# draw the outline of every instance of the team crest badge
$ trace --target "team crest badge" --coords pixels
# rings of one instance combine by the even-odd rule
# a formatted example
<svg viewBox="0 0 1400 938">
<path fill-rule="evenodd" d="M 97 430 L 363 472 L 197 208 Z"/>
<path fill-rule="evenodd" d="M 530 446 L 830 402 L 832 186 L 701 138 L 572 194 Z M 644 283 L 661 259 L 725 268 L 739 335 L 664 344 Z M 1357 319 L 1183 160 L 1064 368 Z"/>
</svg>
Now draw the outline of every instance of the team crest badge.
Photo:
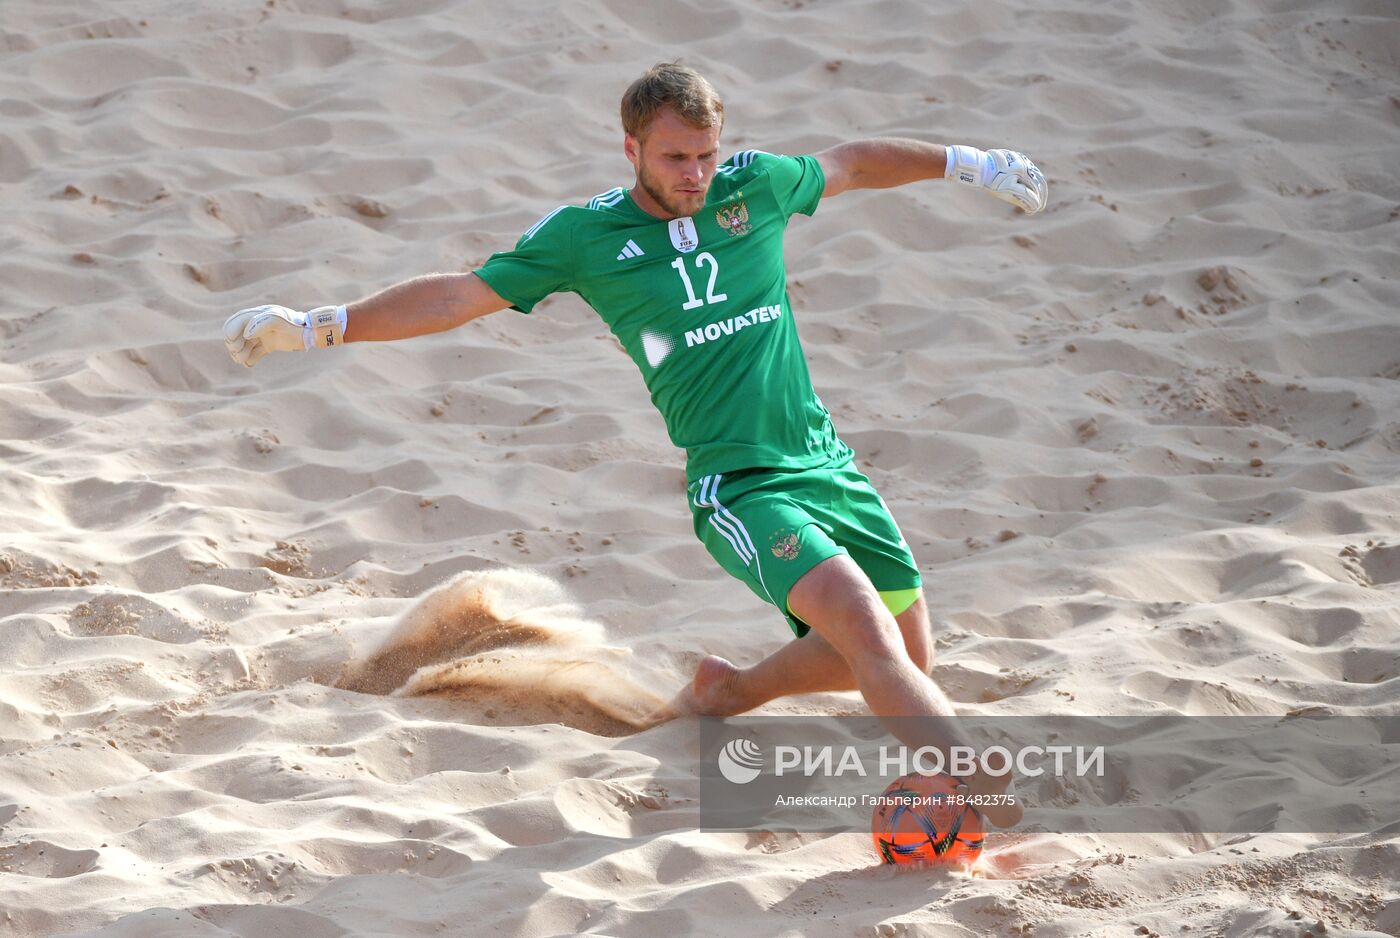
<svg viewBox="0 0 1400 938">
<path fill-rule="evenodd" d="M 774 541 L 771 548 L 772 554 L 776 557 L 783 560 L 793 560 L 801 550 L 801 545 L 797 533 L 786 533 L 778 532 L 778 536 Z"/>
<path fill-rule="evenodd" d="M 751 232 L 752 226 L 749 221 L 749 212 L 745 202 L 740 202 L 736 205 L 720 207 L 716 214 L 716 220 L 720 227 L 734 237 L 742 236 Z"/>
</svg>

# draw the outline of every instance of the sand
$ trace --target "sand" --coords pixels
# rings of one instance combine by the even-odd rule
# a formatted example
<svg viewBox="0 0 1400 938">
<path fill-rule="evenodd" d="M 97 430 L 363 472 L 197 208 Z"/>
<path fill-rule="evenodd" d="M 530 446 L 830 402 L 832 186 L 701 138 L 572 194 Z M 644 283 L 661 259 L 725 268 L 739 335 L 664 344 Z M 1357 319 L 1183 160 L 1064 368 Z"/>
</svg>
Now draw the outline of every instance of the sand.
<svg viewBox="0 0 1400 938">
<path fill-rule="evenodd" d="M 1400 825 L 1354 834 L 992 836 L 976 876 L 880 869 L 864 836 L 699 833 L 693 725 L 646 725 L 645 701 L 674 693 L 706 652 L 751 664 L 789 639 L 783 621 L 714 565 L 690 531 L 682 467 L 631 363 L 577 297 L 554 297 L 527 318 L 507 311 L 439 336 L 233 365 L 219 340 L 223 319 L 245 305 L 343 303 L 418 273 L 470 269 L 552 208 L 631 181 L 615 113 L 622 87 L 648 64 L 678 55 L 710 76 L 728 102 L 724 146 L 798 153 L 873 134 L 1025 150 L 1050 178 L 1051 206 L 1038 217 L 943 183 L 843 195 L 791 225 L 787 252 L 794 309 L 819 392 L 916 550 L 939 629 L 936 677 L 967 713 L 1383 714 L 1400 700 L 1400 181 L 1400 19 L 1385 1 L 1058 4 L 684 0 L 505 4 L 347 0 L 157 2 L 5 0 L 0 6 L 0 589 L 0 933 L 124 936 L 547 935 L 1322 935 L 1400 934 Z M 861 713 L 858 696 L 830 694 L 774 702 L 767 713 Z M 393 630 L 435 654 L 374 659 Z M 458 631 L 437 633 L 420 602 L 439 602 Z"/>
</svg>

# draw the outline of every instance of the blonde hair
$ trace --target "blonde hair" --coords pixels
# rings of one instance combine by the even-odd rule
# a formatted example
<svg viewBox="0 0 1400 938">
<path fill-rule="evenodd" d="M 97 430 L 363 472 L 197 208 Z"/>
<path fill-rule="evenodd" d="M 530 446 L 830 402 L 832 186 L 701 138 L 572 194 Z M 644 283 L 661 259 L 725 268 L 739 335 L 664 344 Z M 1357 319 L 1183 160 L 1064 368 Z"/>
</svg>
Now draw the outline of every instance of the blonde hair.
<svg viewBox="0 0 1400 938">
<path fill-rule="evenodd" d="M 662 107 L 670 105 L 684 121 L 697 128 L 723 127 L 723 104 L 718 94 L 706 79 L 693 69 L 674 63 L 657 63 L 631 84 L 623 95 L 620 108 L 622 126 L 627 134 L 640 139 L 650 123 Z"/>
</svg>

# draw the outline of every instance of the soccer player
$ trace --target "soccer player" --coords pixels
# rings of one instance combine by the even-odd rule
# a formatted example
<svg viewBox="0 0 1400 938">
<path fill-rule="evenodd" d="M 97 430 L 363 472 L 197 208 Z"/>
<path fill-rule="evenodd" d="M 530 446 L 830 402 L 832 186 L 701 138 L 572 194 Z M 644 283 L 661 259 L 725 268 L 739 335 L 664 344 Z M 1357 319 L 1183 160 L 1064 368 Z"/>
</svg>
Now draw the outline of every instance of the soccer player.
<svg viewBox="0 0 1400 938">
<path fill-rule="evenodd" d="M 632 83 L 620 102 L 625 154 L 635 169 L 635 182 L 548 212 L 523 233 L 513 250 L 495 254 L 472 273 L 436 274 L 408 280 L 358 302 L 301 312 L 273 304 L 242 310 L 225 322 L 225 341 L 235 361 L 251 367 L 269 352 L 323 349 L 349 342 L 402 339 L 442 331 L 508 307 L 526 313 L 552 292 L 576 292 L 600 315 L 638 367 L 674 443 L 686 451 L 688 491 L 695 533 L 719 565 L 784 615 L 797 639 L 746 670 L 718 656 L 707 657 L 673 705 L 675 712 L 729 716 L 789 694 L 858 689 L 876 716 L 931 716 L 934 736 L 904 741 L 912 745 L 960 745 L 949 702 L 929 676 L 934 651 L 918 566 L 881 498 L 861 472 L 814 391 L 801 349 L 786 290 L 782 237 L 792 214 L 812 215 L 821 200 L 855 189 L 892 187 L 929 179 L 948 179 L 983 190 L 1032 214 L 1046 207 L 1047 181 L 1022 153 L 891 138 L 860 140 L 795 158 L 750 149 L 718 161 L 724 106 L 711 85 L 693 70 L 676 64 L 658 64 Z M 977 775 L 973 791 L 1002 791 L 1007 783 Z"/>
</svg>

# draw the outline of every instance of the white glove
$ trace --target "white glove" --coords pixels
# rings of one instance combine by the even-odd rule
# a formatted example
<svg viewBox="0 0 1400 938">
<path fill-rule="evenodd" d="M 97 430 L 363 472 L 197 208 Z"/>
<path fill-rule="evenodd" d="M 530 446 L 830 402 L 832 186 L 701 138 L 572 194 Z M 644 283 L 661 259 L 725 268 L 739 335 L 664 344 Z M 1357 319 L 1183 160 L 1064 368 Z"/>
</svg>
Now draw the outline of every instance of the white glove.
<svg viewBox="0 0 1400 938">
<path fill-rule="evenodd" d="M 277 305 L 264 305 L 242 310 L 227 319 L 224 325 L 224 342 L 234 362 L 251 367 L 271 351 L 304 351 L 313 348 L 327 348 L 342 344 L 347 321 L 345 305 L 320 307 L 307 312 L 301 312 Z"/>
<path fill-rule="evenodd" d="M 1005 149 L 983 151 L 969 146 L 947 146 L 945 178 L 986 190 L 992 195 L 1020 208 L 1028 214 L 1034 214 L 1044 209 L 1048 200 L 1048 185 L 1044 176 L 1032 161 L 1022 153 Z"/>
</svg>

